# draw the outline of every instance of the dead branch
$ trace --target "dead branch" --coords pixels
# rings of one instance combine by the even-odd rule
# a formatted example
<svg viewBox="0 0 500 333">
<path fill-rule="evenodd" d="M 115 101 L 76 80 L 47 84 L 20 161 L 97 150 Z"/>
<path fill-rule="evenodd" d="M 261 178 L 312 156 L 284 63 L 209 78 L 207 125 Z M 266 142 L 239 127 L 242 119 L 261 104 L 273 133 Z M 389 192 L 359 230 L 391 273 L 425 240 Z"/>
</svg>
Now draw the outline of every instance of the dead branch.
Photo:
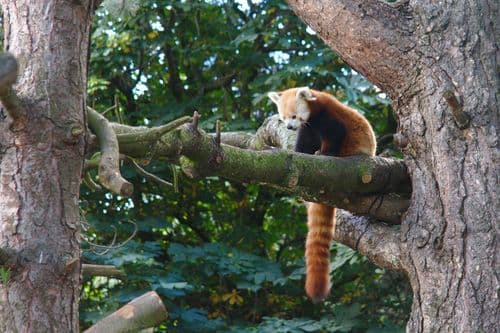
<svg viewBox="0 0 500 333">
<path fill-rule="evenodd" d="M 88 329 L 83 333 L 111 333 L 134 332 L 155 326 L 167 319 L 167 311 L 157 292 L 151 291 L 133 300 L 115 312 L 104 318 Z"/>
<path fill-rule="evenodd" d="M 186 116 L 175 120 L 165 125 L 153 128 L 146 128 L 142 131 L 137 131 L 133 133 L 128 133 L 116 134 L 117 138 L 120 143 L 147 142 L 155 141 L 159 139 L 162 135 L 175 129 L 184 124 L 192 121 L 192 117 Z"/>
<path fill-rule="evenodd" d="M 82 264 L 82 275 L 87 276 L 101 276 L 122 279 L 126 278 L 126 273 L 122 270 L 118 269 L 114 266 L 110 265 L 104 265 L 86 264 Z"/>
<path fill-rule="evenodd" d="M 148 180 L 156 183 L 163 187 L 172 188 L 174 187 L 174 184 L 164 180 L 157 176 L 144 170 L 133 158 L 126 156 L 125 155 L 125 160 L 130 163 L 131 166 L 135 169 L 138 174 L 142 176 Z"/>
<path fill-rule="evenodd" d="M 89 107 L 87 108 L 88 122 L 90 128 L 98 138 L 101 152 L 101 157 L 98 171 L 100 183 L 109 190 L 122 196 L 127 197 L 131 195 L 133 191 L 133 185 L 122 177 L 119 168 L 119 150 L 118 141 L 116 135 L 109 124 L 108 120 L 96 111 Z"/>
</svg>

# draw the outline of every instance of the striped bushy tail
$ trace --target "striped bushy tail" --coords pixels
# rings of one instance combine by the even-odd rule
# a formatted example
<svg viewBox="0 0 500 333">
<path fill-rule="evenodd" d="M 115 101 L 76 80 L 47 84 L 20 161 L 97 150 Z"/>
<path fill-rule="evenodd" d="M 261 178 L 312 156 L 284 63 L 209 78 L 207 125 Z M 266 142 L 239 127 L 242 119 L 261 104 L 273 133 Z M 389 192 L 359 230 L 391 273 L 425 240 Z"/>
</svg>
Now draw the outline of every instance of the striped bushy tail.
<svg viewBox="0 0 500 333">
<path fill-rule="evenodd" d="M 311 300 L 315 303 L 322 301 L 328 296 L 330 289 L 330 278 L 329 274 L 330 266 L 330 244 L 333 238 L 336 208 L 314 203 L 308 203 L 308 232 L 306 242 L 306 249 L 305 253 L 306 261 L 306 271 L 307 269 L 305 289 L 307 294 Z"/>
</svg>

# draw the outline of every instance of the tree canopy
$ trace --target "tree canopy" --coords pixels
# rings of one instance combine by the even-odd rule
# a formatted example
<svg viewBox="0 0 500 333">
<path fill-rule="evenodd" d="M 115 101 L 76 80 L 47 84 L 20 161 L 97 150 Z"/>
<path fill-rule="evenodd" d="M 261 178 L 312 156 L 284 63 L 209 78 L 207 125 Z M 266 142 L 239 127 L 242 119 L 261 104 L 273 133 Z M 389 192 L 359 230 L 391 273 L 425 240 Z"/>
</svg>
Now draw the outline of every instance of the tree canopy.
<svg viewBox="0 0 500 333">
<path fill-rule="evenodd" d="M 85 278 L 81 306 L 82 327 L 88 326 L 126 302 L 149 290 L 155 290 L 163 299 L 169 311 L 169 320 L 160 328 L 168 332 L 207 331 L 309 332 L 314 331 L 343 332 L 384 329 L 403 330 L 411 302 L 410 291 L 402 276 L 376 267 L 358 253 L 340 244 L 332 246 L 332 294 L 324 304 L 312 305 L 303 292 L 304 264 L 305 210 L 301 199 L 256 184 L 241 184 L 214 177 L 195 180 L 187 178 L 177 167 L 153 158 L 155 152 L 151 150 L 151 159 L 136 161 L 147 171 L 173 184 L 169 186 L 150 181 L 127 161 L 123 162 L 122 175 L 134 185 L 134 193 L 128 199 L 103 191 L 96 191 L 88 182 L 81 189 L 81 208 L 84 226 L 83 258 L 88 262 L 114 265 L 126 271 L 127 280 L 99 277 Z M 386 96 L 343 62 L 281 1 L 144 1 L 129 4 L 125 9 L 109 0 L 97 12 L 92 32 L 88 92 L 89 104 L 110 120 L 129 125 L 160 125 L 198 110 L 201 115 L 200 126 L 208 132 L 214 131 L 218 119 L 225 131 L 254 131 L 276 109 L 267 101 L 266 92 L 297 86 L 307 86 L 330 92 L 365 115 L 373 125 L 379 141 L 379 153 L 398 155 L 392 144 L 395 122 Z M 90 177 L 96 177 L 96 171 L 90 170 Z"/>
</svg>

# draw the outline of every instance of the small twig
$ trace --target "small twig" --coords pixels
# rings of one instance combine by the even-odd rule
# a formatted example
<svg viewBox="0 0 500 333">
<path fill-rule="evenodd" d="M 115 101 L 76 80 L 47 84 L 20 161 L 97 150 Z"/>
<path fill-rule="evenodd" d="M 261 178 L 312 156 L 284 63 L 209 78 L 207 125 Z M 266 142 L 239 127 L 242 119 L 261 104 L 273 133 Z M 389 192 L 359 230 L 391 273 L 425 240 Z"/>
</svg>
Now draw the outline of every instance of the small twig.
<svg viewBox="0 0 500 333">
<path fill-rule="evenodd" d="M 191 117 L 187 116 L 184 116 L 169 123 L 162 126 L 152 128 L 137 132 L 122 134 L 116 134 L 119 143 L 122 144 L 140 142 L 153 142 L 157 140 L 162 136 L 167 133 L 177 128 L 182 125 L 187 123 L 191 121 Z"/>
<path fill-rule="evenodd" d="M 120 104 L 119 103 L 119 99 L 117 94 L 115 94 L 114 97 L 114 107 L 115 115 L 117 119 L 117 122 L 123 124 L 124 122 L 122 116 L 120 112 L 120 107 L 119 109 Z"/>
<path fill-rule="evenodd" d="M 102 187 L 93 180 L 92 175 L 88 172 L 86 172 L 82 180 L 83 182 L 91 191 L 98 192 L 102 191 Z"/>
<path fill-rule="evenodd" d="M 110 107 L 103 111 L 101 114 L 104 115 L 108 112 L 113 110 L 118 106 L 114 105 Z"/>
<path fill-rule="evenodd" d="M 133 185 L 122 177 L 120 173 L 119 162 L 119 147 L 117 138 L 107 119 L 94 110 L 89 107 L 87 108 L 89 128 L 90 128 L 98 138 L 101 152 L 101 157 L 98 171 L 100 183 L 109 190 L 122 196 L 127 197 L 131 195 L 133 191 Z"/>
<path fill-rule="evenodd" d="M 197 130 L 198 128 L 199 123 L 200 115 L 197 111 L 194 111 L 192 119 L 192 125 L 193 129 Z"/>
<path fill-rule="evenodd" d="M 157 183 L 161 185 L 162 186 L 168 187 L 170 188 L 175 186 L 172 183 L 168 182 L 153 174 L 148 172 L 138 165 L 136 161 L 132 158 L 128 156 L 125 156 L 125 158 L 132 166 L 136 171 L 139 174 L 147 179 Z"/>
<path fill-rule="evenodd" d="M 126 273 L 122 270 L 119 269 L 114 266 L 110 265 L 102 265 L 86 264 L 82 264 L 82 275 L 87 276 L 100 276 L 118 278 L 122 279 L 126 277 Z"/>
<path fill-rule="evenodd" d="M 100 245 L 87 240 L 87 243 L 91 246 L 95 248 L 101 248 L 105 249 L 105 250 L 101 252 L 96 252 L 93 248 L 91 251 L 95 254 L 100 256 L 105 254 L 112 250 L 120 248 L 126 245 L 129 241 L 133 239 L 137 233 L 138 229 L 138 227 L 136 223 L 131 221 L 125 221 L 134 225 L 134 230 L 130 236 L 124 241 L 115 246 L 117 235 L 116 227 L 112 226 L 111 226 L 114 230 L 114 234 L 113 239 L 110 245 Z"/>
<path fill-rule="evenodd" d="M 12 86 L 16 81 L 18 73 L 18 65 L 17 61 L 13 55 L 9 53 L 0 54 L 0 101 L 5 108 L 11 116 L 15 119 L 20 118 L 22 115 L 21 104 L 19 99 L 15 92 L 12 88 Z"/>
<path fill-rule="evenodd" d="M 173 177 L 173 181 L 174 191 L 175 193 L 179 193 L 179 178 L 178 176 L 179 172 L 175 165 L 171 165 L 172 173 Z"/>
<path fill-rule="evenodd" d="M 90 249 L 95 255 L 100 256 L 107 254 L 110 250 L 115 248 L 114 246 L 116 241 L 118 232 L 115 226 L 110 226 L 113 230 L 113 238 L 110 244 L 108 245 L 101 245 L 94 243 L 89 240 L 87 240 L 87 242 L 90 246 L 94 247 L 94 249 Z M 95 248 L 105 248 L 102 252 L 98 252 Z"/>
<path fill-rule="evenodd" d="M 221 124 L 219 120 L 217 120 L 216 123 L 215 143 L 218 145 L 216 146 L 220 146 L 221 142 Z"/>
</svg>

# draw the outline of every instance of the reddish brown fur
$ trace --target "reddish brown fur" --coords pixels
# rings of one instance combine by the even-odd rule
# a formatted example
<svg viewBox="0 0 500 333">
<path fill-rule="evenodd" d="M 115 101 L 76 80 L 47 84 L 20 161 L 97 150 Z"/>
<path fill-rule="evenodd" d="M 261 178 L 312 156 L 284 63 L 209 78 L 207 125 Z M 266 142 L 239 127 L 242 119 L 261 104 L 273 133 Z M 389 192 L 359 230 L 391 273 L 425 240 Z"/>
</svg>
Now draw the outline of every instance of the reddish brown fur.
<svg viewBox="0 0 500 333">
<path fill-rule="evenodd" d="M 308 230 L 305 255 L 307 272 L 305 288 L 308 296 L 315 302 L 323 301 L 328 295 L 330 288 L 329 266 L 330 250 L 330 245 L 335 229 L 335 208 L 315 203 L 309 203 L 308 210 Z M 322 92 L 311 90 L 315 100 L 306 101 L 312 116 L 321 112 L 326 112 L 345 127 L 346 135 L 340 148 L 338 156 L 346 156 L 363 154 L 373 156 L 376 150 L 376 140 L 371 125 L 363 116 L 353 109 L 341 103 L 331 95 Z M 293 116 L 296 112 L 296 99 L 297 87 L 280 93 L 281 112 L 285 118 Z M 327 153 L 332 143 L 324 140 L 321 144 L 321 153 Z"/>
<path fill-rule="evenodd" d="M 373 156 L 375 155 L 376 147 L 376 139 L 372 128 L 368 121 L 359 113 L 355 110 L 343 104 L 333 96 L 327 93 L 311 90 L 316 100 L 308 102 L 312 116 L 316 113 L 325 111 L 346 127 L 346 135 L 344 142 L 340 151 L 339 156 L 346 156 L 363 154 Z"/>
</svg>

